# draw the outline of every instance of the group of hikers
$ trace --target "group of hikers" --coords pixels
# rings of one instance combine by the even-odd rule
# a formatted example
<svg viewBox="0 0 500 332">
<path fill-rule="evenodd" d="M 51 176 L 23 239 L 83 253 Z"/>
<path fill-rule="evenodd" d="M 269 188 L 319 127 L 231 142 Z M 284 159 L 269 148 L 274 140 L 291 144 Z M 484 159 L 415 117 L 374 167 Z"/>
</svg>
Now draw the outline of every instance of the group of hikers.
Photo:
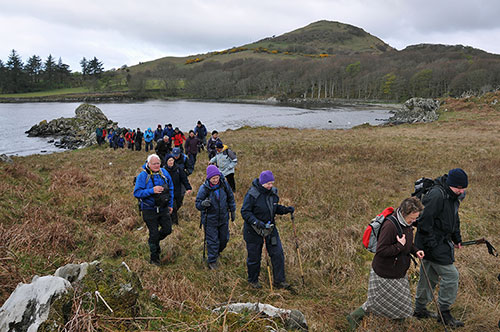
<svg viewBox="0 0 500 332">
<path fill-rule="evenodd" d="M 435 179 L 429 191 L 422 198 L 412 197 L 404 199 L 398 208 L 388 214 L 380 229 L 368 282 L 368 295 L 364 304 L 346 316 L 350 329 L 355 332 L 367 312 L 399 320 L 414 316 L 420 319 L 433 318 L 446 325 L 453 327 L 461 327 L 465 324 L 451 315 L 450 308 L 457 297 L 459 274 L 454 264 L 454 250 L 461 247 L 460 220 L 458 210 L 468 184 L 468 176 L 464 170 L 456 168 Z M 177 212 L 183 201 L 184 193 L 193 190 L 188 178 L 193 169 L 185 166 L 188 162 L 178 162 L 178 154 L 182 151 L 178 145 L 171 150 L 156 149 L 157 153 L 149 155 L 135 183 L 134 196 L 139 199 L 143 218 L 149 231 L 150 264 L 160 265 L 160 242 L 172 232 L 172 223 L 178 223 Z M 265 169 L 252 181 L 244 198 L 240 212 L 244 221 L 243 234 L 247 251 L 247 279 L 249 286 L 258 289 L 263 287 L 259 282 L 262 250 L 264 246 L 271 260 L 273 275 L 272 281 L 275 288 L 294 289 L 286 282 L 284 253 L 276 223 L 275 215 L 294 214 L 294 207 L 280 205 L 273 172 Z M 204 230 L 204 245 L 207 251 L 206 265 L 210 269 L 217 270 L 219 256 L 229 241 L 229 219 L 235 220 L 236 214 L 234 171 L 237 161 L 235 154 L 222 143 L 214 130 L 207 145 L 213 144 L 215 151 L 209 154 L 209 161 L 204 182 L 199 187 L 195 202 L 196 209 L 200 211 L 200 225 Z M 414 309 L 407 274 L 413 255 L 420 261 L 420 278 L 418 282 Z M 434 299 L 434 289 L 438 284 L 439 290 L 436 306 L 437 313 L 427 309 L 428 304 Z M 166 146 L 171 138 L 163 135 Z M 413 227 L 417 229 L 414 241 Z"/>
</svg>

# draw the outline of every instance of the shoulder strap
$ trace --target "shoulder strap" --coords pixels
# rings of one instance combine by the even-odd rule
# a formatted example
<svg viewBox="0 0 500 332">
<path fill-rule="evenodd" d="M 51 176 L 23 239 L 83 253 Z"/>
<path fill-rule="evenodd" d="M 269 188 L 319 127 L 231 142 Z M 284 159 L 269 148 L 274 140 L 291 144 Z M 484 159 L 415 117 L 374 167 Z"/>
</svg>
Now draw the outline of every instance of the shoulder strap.
<svg viewBox="0 0 500 332">
<path fill-rule="evenodd" d="M 248 192 L 248 194 L 254 198 L 255 199 L 257 199 L 260 195 L 261 193 L 252 185 Z"/>
<path fill-rule="evenodd" d="M 402 237 L 403 234 L 401 226 L 399 223 L 399 222 L 396 217 L 392 214 L 387 218 L 391 220 L 396 228 L 397 232 L 399 237 Z"/>
</svg>

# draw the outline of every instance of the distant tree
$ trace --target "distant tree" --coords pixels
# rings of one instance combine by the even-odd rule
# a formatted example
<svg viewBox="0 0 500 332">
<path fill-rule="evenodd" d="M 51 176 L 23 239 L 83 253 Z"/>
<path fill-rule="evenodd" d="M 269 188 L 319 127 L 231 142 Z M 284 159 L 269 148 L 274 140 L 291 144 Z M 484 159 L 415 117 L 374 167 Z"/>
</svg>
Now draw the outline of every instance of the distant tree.
<svg viewBox="0 0 500 332">
<path fill-rule="evenodd" d="M 34 87 L 40 82 L 40 78 L 42 71 L 42 61 L 40 57 L 36 55 L 34 55 L 28 59 L 25 66 L 25 70 L 29 78 L 31 84 L 33 88 Z"/>
<path fill-rule="evenodd" d="M 99 61 L 95 56 L 93 59 L 89 61 L 88 65 L 88 69 L 89 75 L 96 76 L 94 77 L 99 77 L 103 72 L 104 71 L 103 67 L 103 63 Z"/>
<path fill-rule="evenodd" d="M 80 62 L 80 63 L 82 70 L 82 74 L 84 77 L 88 75 L 89 73 L 89 64 L 86 58 L 84 56 Z"/>
<path fill-rule="evenodd" d="M 43 65 L 43 73 L 44 81 L 46 88 L 53 88 L 55 84 L 54 83 L 54 78 L 56 73 L 57 67 L 57 66 L 51 54 L 49 54 Z"/>
<path fill-rule="evenodd" d="M 60 57 L 56 66 L 56 83 L 63 87 L 64 83 L 68 81 L 70 77 L 70 74 L 69 65 L 63 63 L 61 58 Z"/>
<path fill-rule="evenodd" d="M 1 59 L 0 60 L 0 92 L 3 92 L 4 90 L 4 86 L 6 78 L 7 73 L 7 69 L 5 65 Z"/>
<path fill-rule="evenodd" d="M 26 75 L 24 71 L 24 67 L 23 62 L 21 58 L 13 48 L 6 63 L 7 73 L 5 84 L 5 89 L 10 92 L 16 93 L 23 92 L 27 84 L 27 80 Z"/>
</svg>

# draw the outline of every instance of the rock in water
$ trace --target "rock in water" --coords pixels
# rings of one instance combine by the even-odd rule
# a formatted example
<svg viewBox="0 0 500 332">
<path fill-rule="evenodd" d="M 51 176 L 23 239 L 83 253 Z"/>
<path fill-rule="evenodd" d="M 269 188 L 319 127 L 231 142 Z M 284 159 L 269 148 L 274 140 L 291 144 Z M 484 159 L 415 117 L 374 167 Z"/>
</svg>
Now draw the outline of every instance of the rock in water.
<svg viewBox="0 0 500 332">
<path fill-rule="evenodd" d="M 439 101 L 433 99 L 417 98 L 411 98 L 405 102 L 400 110 L 396 111 L 392 117 L 388 119 L 388 122 L 392 124 L 414 123 L 421 122 L 432 122 L 438 119 L 437 109 L 439 108 Z"/>
<path fill-rule="evenodd" d="M 70 282 L 60 277 L 52 276 L 45 276 L 41 277 L 35 276 L 30 284 L 26 284 L 20 283 L 11 295 L 0 309 L 0 331 L 21 331 L 36 332 L 38 328 L 48 317 L 51 303 L 62 294 L 66 292 L 68 288 L 72 288 Z"/>
<path fill-rule="evenodd" d="M 117 123 L 110 120 L 106 117 L 98 107 L 88 104 L 81 104 L 75 111 L 75 117 L 71 118 L 60 118 L 49 121 L 43 120 L 38 124 L 33 126 L 26 132 L 29 137 L 45 137 L 50 136 L 57 137 L 61 137 L 59 141 L 54 144 L 60 148 L 74 149 L 82 147 L 87 147 L 96 143 L 95 130 L 99 127 L 104 127 L 108 128 L 117 126 Z"/>
</svg>

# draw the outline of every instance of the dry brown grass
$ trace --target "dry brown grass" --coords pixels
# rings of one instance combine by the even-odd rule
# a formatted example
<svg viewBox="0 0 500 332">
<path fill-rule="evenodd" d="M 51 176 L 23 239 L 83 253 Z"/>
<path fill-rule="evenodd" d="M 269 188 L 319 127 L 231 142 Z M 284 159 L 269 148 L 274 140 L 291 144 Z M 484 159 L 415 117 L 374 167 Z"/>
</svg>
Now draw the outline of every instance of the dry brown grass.
<svg viewBox="0 0 500 332">
<path fill-rule="evenodd" d="M 0 261 L 0 280 L 8 290 L 33 273 L 53 272 L 57 266 L 69 261 L 78 262 L 98 259 L 124 261 L 134 270 L 138 272 L 146 289 L 156 294 L 168 311 L 177 314 L 185 330 L 219 330 L 223 322 L 202 326 L 182 314 L 187 310 L 200 319 L 200 311 L 227 301 L 235 284 L 233 301 L 269 303 L 278 307 L 297 308 L 305 313 L 312 331 L 343 331 L 346 327 L 345 315 L 365 301 L 369 267 L 372 256 L 361 247 L 361 235 L 368 221 L 385 207 L 396 205 L 413 191 L 413 182 L 421 176 L 436 177 L 455 167 L 461 167 L 468 171 L 470 187 L 460 210 L 464 240 L 485 236 L 499 249 L 500 194 L 500 109 L 492 101 L 500 96 L 487 95 L 481 100 L 448 100 L 444 106 L 447 110 L 438 123 L 380 127 L 361 127 L 350 130 L 310 130 L 250 128 L 222 133 L 222 140 L 237 152 L 239 161 L 236 176 L 236 201 L 239 209 L 250 183 L 262 170 L 271 169 L 275 175 L 282 203 L 296 206 L 296 223 L 307 285 L 302 287 L 292 229 L 289 216 L 278 217 L 278 226 L 285 251 L 287 279 L 298 288 L 299 294 L 293 295 L 285 290 L 271 295 L 267 286 L 260 292 L 246 287 L 246 251 L 241 232 L 243 219 L 238 215 L 235 225 L 230 225 L 231 239 L 221 258 L 221 269 L 210 273 L 201 262 L 203 233 L 199 229 L 199 214 L 194 207 L 194 196 L 205 175 L 206 155 L 199 155 L 195 173 L 189 178 L 196 192 L 185 198 L 180 223 L 162 244 L 165 265 L 159 268 L 148 264 L 147 231 L 136 210 L 136 201 L 132 196 L 132 181 L 146 157 L 146 153 L 95 148 L 43 156 L 15 158 L 15 164 L 24 167 L 0 166 L 2 195 L 0 202 L 0 241 L 19 259 Z M 457 265 L 461 275 L 459 296 L 452 312 L 467 323 L 461 331 L 492 331 L 500 317 L 500 283 L 495 279 L 500 270 L 500 260 L 487 255 L 485 247 L 467 247 L 457 252 Z M 436 322 L 411 320 L 399 324 L 379 317 L 368 317 L 362 331 L 442 331 Z M 415 290 L 418 272 L 412 267 L 409 272 L 411 287 Z M 260 282 L 267 285 L 264 260 Z M 28 265 L 25 258 L 29 253 L 34 257 Z M 13 271 L 7 280 L 3 271 Z M 4 301 L 8 293 L 2 292 L 0 302 Z M 261 331 L 253 325 L 251 331 Z M 217 316 L 206 316 L 207 321 Z"/>
</svg>

